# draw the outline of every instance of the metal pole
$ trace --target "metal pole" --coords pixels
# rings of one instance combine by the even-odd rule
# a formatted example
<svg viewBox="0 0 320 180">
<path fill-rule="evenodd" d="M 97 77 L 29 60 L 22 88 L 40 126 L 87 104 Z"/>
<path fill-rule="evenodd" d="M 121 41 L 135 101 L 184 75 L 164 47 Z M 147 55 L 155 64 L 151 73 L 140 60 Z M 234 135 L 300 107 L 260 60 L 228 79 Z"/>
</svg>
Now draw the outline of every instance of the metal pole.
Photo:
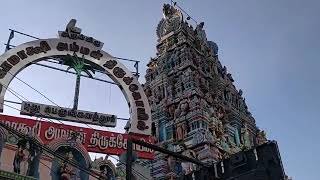
<svg viewBox="0 0 320 180">
<path fill-rule="evenodd" d="M 10 43 L 12 38 L 13 40 L 14 36 L 14 32 L 15 31 L 11 30 L 8 40 L 6 46 L 5 52 L 9 50 L 10 50 L 10 45 L 11 47 Z"/>
<path fill-rule="evenodd" d="M 19 31 L 17 31 L 13 29 L 8 29 L 11 31 L 13 31 L 17 33 L 31 38 L 38 39 L 39 41 L 40 38 L 26 34 Z"/>
<path fill-rule="evenodd" d="M 136 61 L 134 67 L 135 65 L 136 71 L 136 75 L 138 79 L 139 76 L 139 61 Z"/>
<path fill-rule="evenodd" d="M 128 137 L 127 144 L 127 152 L 126 167 L 126 180 L 131 180 L 132 178 L 132 160 L 133 148 L 133 144 L 131 139 L 129 138 Z"/>
<path fill-rule="evenodd" d="M 76 74 L 75 72 L 69 71 L 62 69 L 51 66 L 45 65 L 46 64 L 35 63 L 31 63 L 33 64 L 44 67 L 60 71 L 65 72 L 71 74 Z M 109 81 L 108 81 L 101 79 L 93 77 L 91 77 L 87 75 L 82 75 L 82 74 L 79 76 L 88 78 L 93 79 L 99 81 L 104 82 L 115 85 L 119 85 L 119 84 Z"/>
</svg>

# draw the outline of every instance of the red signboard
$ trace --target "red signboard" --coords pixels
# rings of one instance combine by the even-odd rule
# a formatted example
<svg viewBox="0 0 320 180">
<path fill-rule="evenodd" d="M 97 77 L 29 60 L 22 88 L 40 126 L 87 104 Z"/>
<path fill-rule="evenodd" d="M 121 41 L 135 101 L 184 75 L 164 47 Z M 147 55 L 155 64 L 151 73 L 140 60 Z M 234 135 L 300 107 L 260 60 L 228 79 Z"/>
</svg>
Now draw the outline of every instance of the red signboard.
<svg viewBox="0 0 320 180">
<path fill-rule="evenodd" d="M 72 132 L 79 132 L 79 139 L 88 152 L 107 153 L 105 154 L 119 155 L 123 154 L 126 150 L 127 146 L 127 140 L 129 136 L 132 138 L 138 139 L 147 142 L 154 143 L 152 136 L 140 135 L 123 134 L 114 132 L 97 130 L 93 129 L 61 124 L 45 121 L 39 121 L 31 119 L 24 118 L 5 115 L 0 115 L 0 121 L 4 123 L 14 129 L 24 133 L 28 134 L 32 133 L 40 138 L 44 144 L 48 144 L 52 141 L 61 138 L 70 137 Z M 140 158 L 151 159 L 154 157 L 153 150 L 138 145 L 134 145 L 134 149 Z"/>
</svg>

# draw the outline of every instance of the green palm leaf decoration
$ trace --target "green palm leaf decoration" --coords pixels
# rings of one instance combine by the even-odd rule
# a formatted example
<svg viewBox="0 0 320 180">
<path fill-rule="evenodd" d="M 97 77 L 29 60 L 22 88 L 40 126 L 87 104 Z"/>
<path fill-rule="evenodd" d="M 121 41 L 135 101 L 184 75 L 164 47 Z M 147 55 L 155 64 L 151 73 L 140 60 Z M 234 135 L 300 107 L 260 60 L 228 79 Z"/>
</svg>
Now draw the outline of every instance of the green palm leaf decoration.
<svg viewBox="0 0 320 180">
<path fill-rule="evenodd" d="M 63 64 L 69 66 L 67 69 L 67 71 L 71 69 L 74 69 L 76 73 L 76 82 L 74 98 L 73 109 L 76 110 L 78 109 L 78 103 L 79 99 L 80 89 L 81 73 L 83 72 L 89 76 L 91 78 L 93 78 L 93 75 L 91 74 L 95 74 L 95 70 L 94 69 L 90 64 L 86 64 L 85 61 L 84 57 L 83 55 L 80 59 L 74 52 L 73 56 L 69 55 L 69 54 L 62 59 L 64 60 Z"/>
</svg>

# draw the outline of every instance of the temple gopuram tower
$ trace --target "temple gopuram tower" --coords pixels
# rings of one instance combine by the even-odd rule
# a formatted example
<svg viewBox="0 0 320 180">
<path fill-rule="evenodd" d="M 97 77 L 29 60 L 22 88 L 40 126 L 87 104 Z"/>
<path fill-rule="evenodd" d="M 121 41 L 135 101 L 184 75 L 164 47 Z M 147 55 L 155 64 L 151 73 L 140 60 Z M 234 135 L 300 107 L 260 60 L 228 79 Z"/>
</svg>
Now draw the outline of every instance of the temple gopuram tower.
<svg viewBox="0 0 320 180">
<path fill-rule="evenodd" d="M 265 134 L 256 127 L 255 120 L 249 111 L 244 98 L 243 98 L 241 89 L 237 90 L 233 84 L 234 80 L 225 66 L 221 65 L 218 56 L 218 47 L 216 43 L 207 40 L 204 28 L 204 23 L 200 23 L 194 28 L 184 20 L 183 15 L 177 8 L 166 3 L 163 8 L 164 17 L 160 22 L 157 28 L 158 43 L 157 46 L 157 55 L 149 61 L 146 77 L 146 82 L 144 86 L 152 111 L 152 116 L 153 124 L 152 131 L 157 140 L 158 145 L 175 152 L 181 153 L 205 162 L 216 162 L 242 150 L 249 149 L 254 146 L 262 143 L 266 141 Z M 156 156 L 151 168 L 152 176 L 156 179 L 173 179 L 179 175 L 191 173 L 193 169 L 192 165 L 185 164 L 163 154 L 156 152 Z"/>
</svg>

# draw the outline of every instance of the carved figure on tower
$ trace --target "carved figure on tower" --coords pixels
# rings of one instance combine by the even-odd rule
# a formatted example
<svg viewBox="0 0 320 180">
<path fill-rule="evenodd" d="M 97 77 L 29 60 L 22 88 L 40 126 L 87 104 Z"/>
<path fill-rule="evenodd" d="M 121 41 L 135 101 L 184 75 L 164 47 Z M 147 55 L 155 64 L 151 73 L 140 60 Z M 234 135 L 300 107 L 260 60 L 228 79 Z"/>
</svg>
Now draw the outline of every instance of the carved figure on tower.
<svg viewBox="0 0 320 180">
<path fill-rule="evenodd" d="M 251 145 L 249 134 L 248 128 L 247 127 L 247 123 L 244 123 L 242 128 L 241 129 L 241 138 L 242 144 L 245 149 L 250 149 Z"/>
<path fill-rule="evenodd" d="M 224 65 L 221 71 L 221 74 L 222 78 L 226 78 L 225 77 L 227 73 L 227 67 L 225 66 Z"/>
<path fill-rule="evenodd" d="M 208 43 L 205 31 L 203 28 L 204 26 L 204 22 L 199 23 L 196 27 L 195 32 L 197 38 L 195 42 L 196 47 L 198 44 L 199 46 L 199 50 L 200 50 L 207 55 L 209 52 L 210 54 L 210 46 L 209 48 Z"/>
<path fill-rule="evenodd" d="M 15 173 L 19 174 L 26 175 L 26 165 L 27 163 L 26 158 L 28 157 L 29 153 L 28 151 L 29 147 L 29 142 L 27 140 L 23 139 L 21 140 L 19 140 L 17 146 L 18 146 L 14 157 L 13 164 L 13 168 Z"/>
<path fill-rule="evenodd" d="M 265 131 L 262 131 L 258 129 L 257 132 L 256 141 L 257 145 L 261 145 L 267 142 L 268 141 L 266 135 Z"/>
<path fill-rule="evenodd" d="M 196 171 L 197 166 L 194 164 L 190 162 L 182 162 L 181 164 L 183 172 L 184 172 L 185 176 L 187 176 L 187 178 L 189 178 L 193 176 L 194 171 Z M 183 149 L 184 149 L 182 153 L 182 155 L 186 156 L 190 158 L 197 159 L 196 153 L 193 151 L 189 149 L 188 150 L 184 144 Z"/>
<path fill-rule="evenodd" d="M 158 25 L 157 30 L 157 34 L 158 38 L 160 38 L 171 32 L 180 28 L 181 24 L 183 21 L 183 16 L 181 12 L 173 6 L 172 6 L 169 4 L 164 4 L 163 9 L 163 14 L 164 18 L 162 19 Z"/>
<path fill-rule="evenodd" d="M 34 176 L 35 170 L 36 162 L 40 160 L 38 159 L 42 152 L 41 153 L 41 149 L 35 144 L 36 143 L 30 142 L 28 151 L 29 153 L 27 160 L 28 164 L 28 166 L 27 170 L 26 175 L 30 176 Z"/>
<path fill-rule="evenodd" d="M 170 118 L 173 119 L 174 119 L 175 115 L 175 105 L 173 104 L 171 105 L 170 105 L 168 109 Z"/>
<path fill-rule="evenodd" d="M 222 121 L 224 121 L 226 114 L 226 113 L 223 107 L 221 106 L 219 106 L 217 112 L 217 118 Z"/>
<path fill-rule="evenodd" d="M 207 43 L 207 40 L 205 30 L 203 29 L 204 25 L 204 22 L 200 22 L 202 23 L 199 23 L 196 27 L 195 31 L 197 36 L 201 42 L 206 43 Z"/>
<path fill-rule="evenodd" d="M 219 145 L 223 150 L 225 152 L 223 156 L 225 157 L 225 158 L 229 156 L 231 152 L 231 148 L 227 140 L 228 135 L 226 134 L 225 134 L 220 138 Z"/>
<path fill-rule="evenodd" d="M 234 82 L 234 80 L 231 73 L 227 73 L 227 75 L 228 79 L 232 82 Z"/>
<path fill-rule="evenodd" d="M 225 133 L 224 128 L 222 122 L 218 120 L 217 123 L 215 131 L 215 133 L 218 139 L 222 139 L 221 138 L 224 134 Z"/>
</svg>

